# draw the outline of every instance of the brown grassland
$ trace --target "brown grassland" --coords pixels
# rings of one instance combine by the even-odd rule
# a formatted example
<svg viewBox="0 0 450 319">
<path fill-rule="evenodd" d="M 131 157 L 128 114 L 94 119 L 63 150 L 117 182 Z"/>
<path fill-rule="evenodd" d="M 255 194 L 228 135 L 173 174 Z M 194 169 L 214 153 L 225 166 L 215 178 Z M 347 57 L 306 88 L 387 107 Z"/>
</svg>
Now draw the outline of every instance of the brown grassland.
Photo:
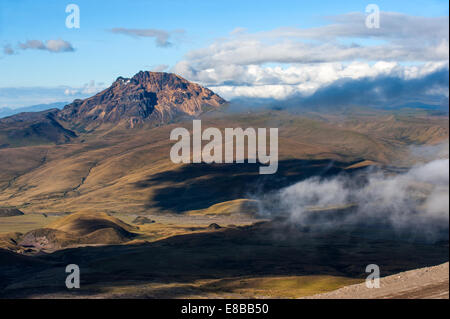
<svg viewBox="0 0 450 319">
<path fill-rule="evenodd" d="M 282 220 L 269 220 L 259 216 L 255 197 L 312 176 L 361 170 L 368 166 L 393 167 L 401 170 L 411 165 L 410 145 L 431 145 L 448 140 L 448 117 L 423 114 L 393 114 L 382 112 L 364 112 L 343 115 L 321 114 L 295 115 L 282 111 L 266 111 L 259 113 L 236 114 L 223 112 L 203 115 L 202 127 L 279 127 L 279 170 L 274 176 L 258 175 L 258 165 L 248 164 L 173 164 L 168 157 L 172 143 L 169 139 L 170 131 L 179 125 L 190 129 L 193 122 L 189 121 L 162 126 L 128 129 L 118 126 L 103 126 L 95 131 L 82 133 L 68 144 L 41 144 L 35 141 L 28 145 L 0 149 L 0 207 L 20 209 L 25 215 L 0 217 L 0 297 L 65 297 L 197 298 L 214 297 L 237 298 L 296 298 L 328 291 L 363 281 L 365 265 L 375 261 L 381 266 L 385 275 L 448 261 L 448 241 L 431 244 L 398 240 L 388 228 L 383 239 L 370 235 L 376 230 L 366 225 L 359 228 L 345 227 L 323 231 L 316 231 L 292 225 Z M 79 264 L 82 273 L 81 288 L 75 291 L 65 289 L 65 266 L 70 263 Z M 137 216 L 145 216 L 154 223 L 132 224 Z"/>
</svg>

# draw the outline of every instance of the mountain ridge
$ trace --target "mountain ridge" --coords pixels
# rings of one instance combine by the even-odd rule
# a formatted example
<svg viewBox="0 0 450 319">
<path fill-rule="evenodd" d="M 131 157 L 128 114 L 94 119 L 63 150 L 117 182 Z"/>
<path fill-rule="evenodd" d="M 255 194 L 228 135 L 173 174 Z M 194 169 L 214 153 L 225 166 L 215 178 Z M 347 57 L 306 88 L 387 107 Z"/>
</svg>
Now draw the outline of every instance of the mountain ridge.
<svg viewBox="0 0 450 319">
<path fill-rule="evenodd" d="M 167 124 L 181 118 L 197 116 L 207 110 L 218 109 L 225 105 L 227 101 L 208 89 L 172 73 L 141 71 L 130 78 L 118 77 L 110 87 L 86 99 L 77 99 L 60 109 L 55 108 L 38 112 L 25 112 L 13 115 L 0 119 L 0 148 L 44 144 L 61 144 L 69 142 L 86 132 L 91 132 L 102 127 L 120 126 L 127 129 L 139 127 L 148 124 L 149 126 Z"/>
<path fill-rule="evenodd" d="M 17 147 L 31 145 L 46 144 L 50 143 L 61 144 L 69 142 L 77 137 L 77 133 L 67 128 L 58 121 L 57 115 L 59 111 L 58 109 L 50 109 L 45 111 L 35 112 L 25 112 L 0 119 L 0 148 Z"/>
</svg>

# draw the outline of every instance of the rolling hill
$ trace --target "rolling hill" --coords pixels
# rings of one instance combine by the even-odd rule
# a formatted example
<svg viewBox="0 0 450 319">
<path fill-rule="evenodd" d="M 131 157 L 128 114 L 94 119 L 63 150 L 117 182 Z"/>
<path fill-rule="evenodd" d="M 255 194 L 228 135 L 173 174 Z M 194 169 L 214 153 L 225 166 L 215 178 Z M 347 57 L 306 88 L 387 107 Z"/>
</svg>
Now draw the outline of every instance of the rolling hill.
<svg viewBox="0 0 450 319">
<path fill-rule="evenodd" d="M 208 165 L 200 164 L 185 165 L 173 164 L 168 157 L 172 143 L 169 139 L 172 128 L 180 126 L 192 129 L 192 122 L 188 121 L 157 127 L 146 127 L 135 129 L 114 128 L 81 134 L 71 143 L 0 149 L 0 200 L 3 206 L 16 207 L 26 212 L 34 211 L 49 212 L 75 212 L 85 210 L 143 213 L 165 211 L 174 212 L 206 209 L 220 202 L 246 198 L 255 190 L 254 185 L 269 184 L 281 181 L 279 186 L 294 182 L 317 173 L 331 165 L 337 171 L 359 162 L 370 161 L 379 165 L 409 165 L 410 144 L 432 144 L 448 138 L 448 119 L 439 117 L 410 119 L 356 116 L 346 122 L 334 118 L 318 119 L 274 111 L 249 114 L 222 114 L 203 117 L 203 127 L 216 127 L 222 130 L 227 127 L 279 127 L 279 174 L 263 178 L 257 174 L 257 165 Z M 420 123 L 413 128 L 406 130 L 407 120 Z M 230 182 L 237 187 L 228 188 Z"/>
<path fill-rule="evenodd" d="M 76 133 L 64 127 L 59 121 L 57 117 L 59 110 L 57 109 L 52 109 L 40 112 L 34 112 L 22 113 L 1 119 L 0 120 L 0 148 L 18 147 L 27 145 L 50 144 L 59 144 L 66 143 L 77 137 Z"/>
<path fill-rule="evenodd" d="M 81 212 L 62 217 L 42 228 L 34 229 L 25 233 L 15 233 L 3 234 L 0 238 L 0 247 L 17 252 L 27 253 L 28 254 L 41 251 L 50 252 L 63 248 L 90 245 L 121 244 L 129 241 L 138 235 L 134 233 L 139 229 L 105 213 L 85 213 Z"/>
</svg>

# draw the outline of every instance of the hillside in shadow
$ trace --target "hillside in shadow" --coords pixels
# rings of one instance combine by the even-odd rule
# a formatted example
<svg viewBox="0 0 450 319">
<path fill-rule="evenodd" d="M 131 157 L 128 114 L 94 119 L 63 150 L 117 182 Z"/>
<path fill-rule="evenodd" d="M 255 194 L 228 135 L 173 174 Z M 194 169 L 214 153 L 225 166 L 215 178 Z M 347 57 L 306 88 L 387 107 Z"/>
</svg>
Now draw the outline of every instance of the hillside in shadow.
<svg viewBox="0 0 450 319">
<path fill-rule="evenodd" d="M 180 213 L 190 210 L 203 209 L 215 204 L 240 198 L 249 197 L 259 194 L 267 193 L 295 183 L 313 176 L 332 176 L 343 172 L 343 168 L 353 164 L 336 161 L 324 160 L 310 160 L 293 159 L 280 161 L 277 173 L 272 175 L 259 175 L 260 164 L 247 163 L 237 164 L 188 164 L 174 170 L 166 171 L 149 176 L 143 180 L 135 183 L 136 189 L 155 188 L 155 195 L 147 202 L 147 208 L 156 207 L 164 211 L 169 211 Z M 167 186 L 160 188 L 156 186 Z"/>
<path fill-rule="evenodd" d="M 430 244 L 410 241 L 397 238 L 392 230 L 369 227 L 354 227 L 322 230 L 318 231 L 293 225 L 282 221 L 272 221 L 244 227 L 228 228 L 211 232 L 182 235 L 151 243 L 128 245 L 89 247 L 83 247 L 58 251 L 52 254 L 33 257 L 20 256 L 10 253 L 0 255 L 4 257 L 0 266 L 0 297 L 29 297 L 49 293 L 69 293 L 65 287 L 65 267 L 69 264 L 78 264 L 81 270 L 81 288 L 70 293 L 86 296 L 107 291 L 109 287 L 117 287 L 150 283 L 189 283 L 201 279 L 243 277 L 330 275 L 357 278 L 366 278 L 365 266 L 374 263 L 380 266 L 382 277 L 403 271 L 442 263 L 448 261 L 448 239 Z M 180 297 L 179 292 L 166 287 L 162 296 L 167 298 Z M 40 264 L 46 264 L 46 269 L 42 268 Z M 139 295 L 138 287 L 134 294 Z M 15 263 L 19 258 L 21 262 Z"/>
</svg>

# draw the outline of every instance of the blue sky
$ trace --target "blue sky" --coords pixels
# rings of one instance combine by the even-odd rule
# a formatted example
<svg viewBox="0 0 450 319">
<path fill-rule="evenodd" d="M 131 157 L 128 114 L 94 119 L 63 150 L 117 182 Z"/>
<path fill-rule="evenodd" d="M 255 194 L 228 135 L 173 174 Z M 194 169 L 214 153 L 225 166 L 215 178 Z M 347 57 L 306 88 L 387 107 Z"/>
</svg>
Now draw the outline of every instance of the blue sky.
<svg viewBox="0 0 450 319">
<path fill-rule="evenodd" d="M 64 95 L 45 93 L 46 98 L 39 98 L 39 93 L 31 90 L 60 87 L 81 89 L 92 86 L 93 91 L 110 84 L 118 76 L 129 77 L 141 70 L 161 69 L 161 65 L 166 65 L 168 71 L 176 71 L 192 80 L 227 91 L 223 86 L 225 82 L 217 79 L 222 73 L 229 83 L 237 83 L 236 79 L 229 75 L 232 70 L 223 71 L 214 78 L 202 76 L 202 71 L 210 71 L 212 62 L 198 60 L 201 54 L 210 55 L 212 50 L 220 55 L 218 44 L 238 42 L 230 33 L 239 28 L 243 30 L 239 36 L 240 41 L 275 42 L 286 43 L 282 36 L 271 38 L 265 34 L 283 28 L 306 30 L 331 24 L 327 17 L 344 15 L 353 12 L 364 13 L 368 1 L 299 1 L 231 0 L 225 1 L 179 0 L 163 1 L 143 0 L 125 1 L 111 0 L 107 1 L 1 0 L 0 5 L 0 44 L 4 53 L 0 53 L 0 106 L 20 106 L 60 100 L 64 100 Z M 415 16 L 431 18 L 448 17 L 448 1 L 375 1 L 381 11 L 401 13 L 406 16 Z M 246 65 L 246 72 L 255 65 L 262 67 L 265 74 L 278 66 L 284 68 L 303 65 L 312 61 L 292 60 L 274 57 L 255 61 L 238 62 L 236 67 Z M 31 40 L 62 40 L 70 44 L 74 50 L 70 52 L 51 52 L 47 50 L 21 49 L 19 45 Z M 147 30 L 160 30 L 168 33 L 171 46 L 165 47 L 158 46 L 154 38 L 133 36 L 110 32 L 116 28 Z M 68 30 L 65 25 L 66 15 L 65 8 L 70 2 L 79 5 L 81 28 Z M 348 44 L 356 41 L 358 45 L 376 45 L 385 42 L 386 38 L 345 35 L 340 44 Z M 405 59 L 400 57 L 398 62 L 404 65 L 428 62 L 422 58 Z M 363 56 L 362 59 L 371 65 L 387 59 Z M 350 63 L 354 57 L 338 61 L 318 61 L 321 63 L 339 62 Z M 3 48 L 9 48 L 15 53 L 7 55 Z M 17 90 L 24 87 L 29 89 L 17 95 Z M 245 85 L 261 84 L 259 80 L 254 83 L 249 80 Z M 67 95 L 68 102 L 78 95 Z M 440 62 L 433 55 L 429 61 Z M 305 41 L 318 41 L 313 36 Z M 10 88 L 16 89 L 12 94 Z"/>
</svg>

